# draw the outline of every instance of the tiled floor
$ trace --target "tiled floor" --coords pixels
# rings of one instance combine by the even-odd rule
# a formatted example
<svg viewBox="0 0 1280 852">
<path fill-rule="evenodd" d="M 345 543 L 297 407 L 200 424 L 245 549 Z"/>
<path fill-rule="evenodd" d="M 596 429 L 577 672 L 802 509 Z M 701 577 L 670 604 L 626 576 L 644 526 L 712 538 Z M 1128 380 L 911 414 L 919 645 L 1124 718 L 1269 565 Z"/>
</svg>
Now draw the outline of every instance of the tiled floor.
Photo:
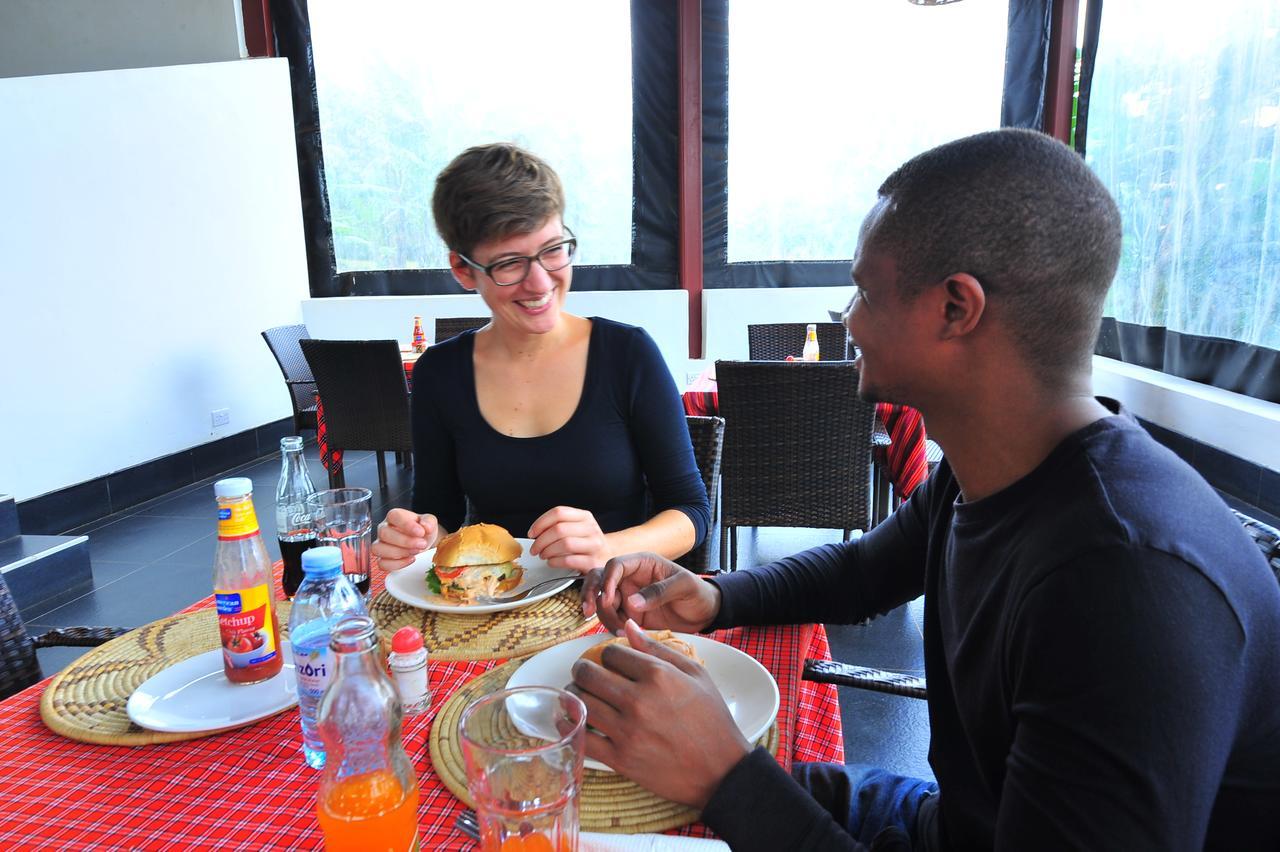
<svg viewBox="0 0 1280 852">
<path fill-rule="evenodd" d="M 53 626 L 100 625 L 134 627 L 171 614 L 210 593 L 215 539 L 214 478 L 248 475 L 255 483 L 255 507 L 271 558 L 279 558 L 275 536 L 274 493 L 280 461 L 272 455 L 69 532 L 89 535 L 94 591 L 51 610 L 32 614 L 26 625 L 33 634 Z M 873 764 L 903 774 L 933 778 L 927 762 L 928 720 L 924 701 L 842 688 L 840 697 L 848 762 Z M 864 626 L 827 626 L 835 659 L 922 674 L 921 613 L 919 600 Z M 839 539 L 839 531 L 768 529 L 738 533 L 741 564 L 759 564 L 809 547 Z M 390 507 L 408 505 L 412 473 L 388 460 L 388 490 L 381 494 L 372 453 L 347 453 L 346 484 L 374 490 L 374 519 L 380 519 Z M 54 674 L 89 649 L 53 648 L 38 651 L 45 675 Z M 328 485 L 313 442 L 306 449 L 311 477 L 319 489 Z"/>
</svg>

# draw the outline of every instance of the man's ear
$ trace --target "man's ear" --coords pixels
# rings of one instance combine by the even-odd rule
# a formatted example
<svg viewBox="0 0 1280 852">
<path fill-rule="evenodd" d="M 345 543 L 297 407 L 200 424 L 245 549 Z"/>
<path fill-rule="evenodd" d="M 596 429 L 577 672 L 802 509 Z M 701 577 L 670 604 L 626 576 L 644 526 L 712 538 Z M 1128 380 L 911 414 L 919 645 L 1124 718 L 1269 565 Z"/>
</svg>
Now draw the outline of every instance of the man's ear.
<svg viewBox="0 0 1280 852">
<path fill-rule="evenodd" d="M 955 273 L 947 277 L 942 283 L 944 290 L 944 318 L 943 339 L 950 339 L 970 334 L 977 327 L 985 312 L 985 291 L 980 282 L 972 275 L 965 273 Z"/>
<path fill-rule="evenodd" d="M 451 273 L 457 282 L 467 290 L 476 290 L 475 270 L 465 262 L 457 252 L 451 250 L 448 256 Z"/>
</svg>

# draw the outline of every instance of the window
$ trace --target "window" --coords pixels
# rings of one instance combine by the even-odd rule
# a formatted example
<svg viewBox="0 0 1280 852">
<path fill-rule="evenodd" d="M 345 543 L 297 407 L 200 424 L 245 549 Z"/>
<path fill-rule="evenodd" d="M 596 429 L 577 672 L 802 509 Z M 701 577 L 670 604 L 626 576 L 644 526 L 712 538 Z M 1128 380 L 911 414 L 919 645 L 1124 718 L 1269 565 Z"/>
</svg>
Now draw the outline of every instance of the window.
<svg viewBox="0 0 1280 852">
<path fill-rule="evenodd" d="M 1125 228 L 1121 265 L 1105 313 L 1123 322 L 1280 349 L 1280 7 L 1251 0 L 1222 0 L 1211 5 L 1134 0 L 1104 6 L 1088 119 L 1087 160 L 1116 196 Z"/>
<path fill-rule="evenodd" d="M 632 205 L 632 114 L 630 9 L 627 3 L 560 0 L 553 4 L 499 0 L 483 3 L 425 3 L 414 0 L 312 0 L 308 3 L 337 272 L 447 267 L 447 253 L 434 228 L 429 204 L 436 174 L 467 146 L 496 141 L 513 141 L 546 159 L 561 176 L 567 196 L 566 221 L 581 239 L 580 263 L 625 265 L 631 261 Z"/>
<path fill-rule="evenodd" d="M 730 262 L 838 260 L 851 257 L 855 235 L 884 178 L 908 157 L 947 140 L 1000 126 L 1009 3 L 984 0 L 934 7 L 915 6 L 900 0 L 873 3 L 832 0 L 796 0 L 790 3 L 729 3 L 728 258 Z"/>
</svg>

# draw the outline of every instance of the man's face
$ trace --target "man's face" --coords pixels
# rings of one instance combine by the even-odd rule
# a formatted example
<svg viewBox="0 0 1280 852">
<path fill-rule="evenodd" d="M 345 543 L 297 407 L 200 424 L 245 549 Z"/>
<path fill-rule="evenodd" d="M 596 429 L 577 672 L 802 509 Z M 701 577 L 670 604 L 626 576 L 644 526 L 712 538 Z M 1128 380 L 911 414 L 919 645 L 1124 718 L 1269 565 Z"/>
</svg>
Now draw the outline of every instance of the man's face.
<svg viewBox="0 0 1280 852">
<path fill-rule="evenodd" d="M 919 371 L 919 358 L 923 329 L 920 299 L 902 299 L 897 280 L 897 265 L 893 257 L 873 248 L 875 231 L 887 203 L 882 200 L 869 213 L 861 229 L 851 276 L 855 291 L 844 317 L 844 323 L 860 352 L 857 362 L 859 367 L 859 395 L 868 401 L 911 403 L 913 396 L 914 377 Z"/>
</svg>

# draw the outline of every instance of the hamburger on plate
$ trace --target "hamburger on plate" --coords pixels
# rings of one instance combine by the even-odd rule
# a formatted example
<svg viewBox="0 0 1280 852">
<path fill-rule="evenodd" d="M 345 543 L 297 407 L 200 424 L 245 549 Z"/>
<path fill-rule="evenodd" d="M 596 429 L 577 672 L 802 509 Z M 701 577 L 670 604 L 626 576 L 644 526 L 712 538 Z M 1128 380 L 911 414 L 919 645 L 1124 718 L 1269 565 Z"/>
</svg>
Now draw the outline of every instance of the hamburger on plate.
<svg viewBox="0 0 1280 852">
<path fill-rule="evenodd" d="M 691 645 L 668 630 L 664 629 L 644 631 L 648 637 L 692 659 L 701 665 L 705 665 L 704 661 L 697 655 Z M 590 646 L 579 657 L 602 665 L 602 656 L 605 648 L 610 645 L 619 644 L 630 647 L 628 639 L 624 636 L 619 636 Z"/>
<path fill-rule="evenodd" d="M 479 595 L 492 596 L 513 589 L 520 584 L 524 569 L 515 561 L 523 552 L 522 546 L 503 528 L 494 524 L 481 523 L 464 527 L 440 540 L 435 549 L 432 566 L 427 575 L 427 582 L 431 591 L 454 603 L 472 604 Z"/>
</svg>

